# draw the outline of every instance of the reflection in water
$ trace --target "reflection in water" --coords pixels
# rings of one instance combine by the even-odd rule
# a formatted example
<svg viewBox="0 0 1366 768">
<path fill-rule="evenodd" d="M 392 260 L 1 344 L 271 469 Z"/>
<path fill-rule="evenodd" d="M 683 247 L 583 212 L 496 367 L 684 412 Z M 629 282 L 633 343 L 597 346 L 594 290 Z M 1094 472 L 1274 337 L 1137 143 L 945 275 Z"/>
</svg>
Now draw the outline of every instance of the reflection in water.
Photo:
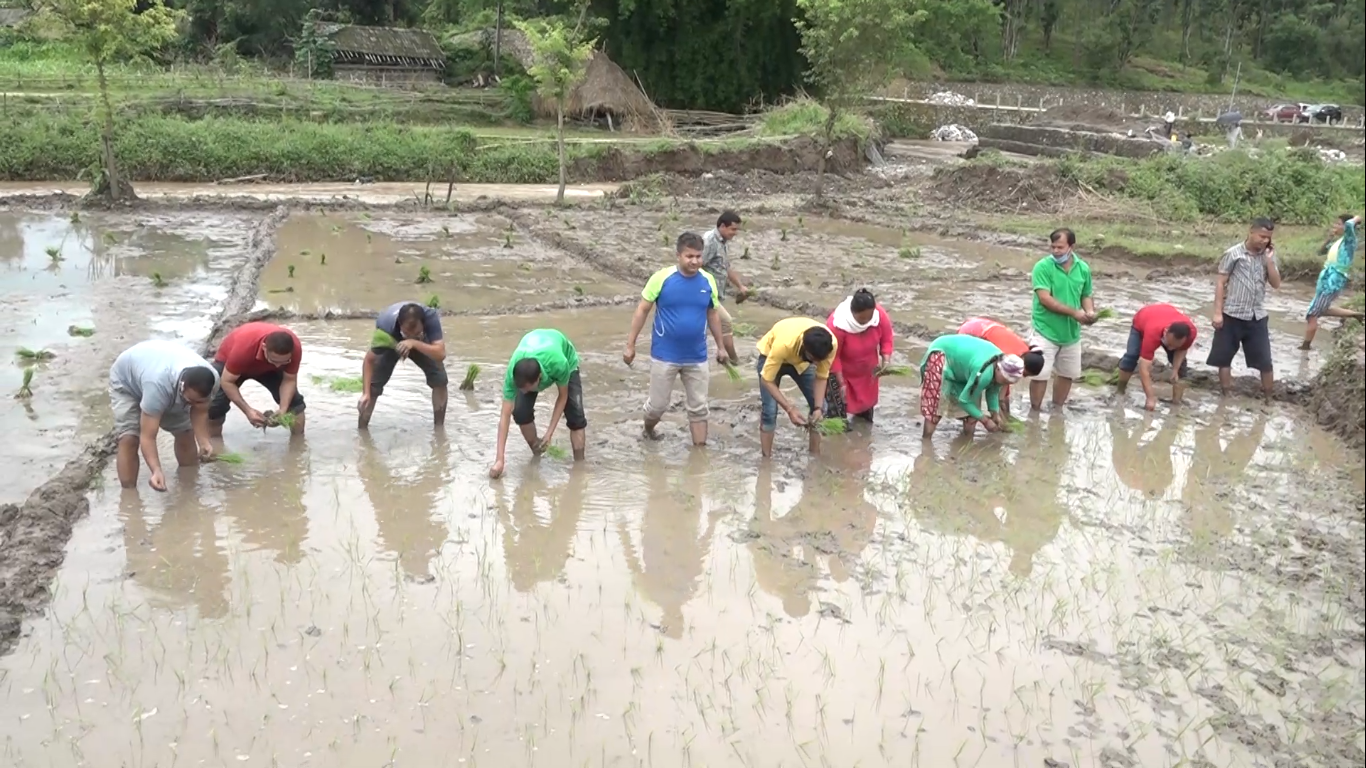
<svg viewBox="0 0 1366 768">
<path fill-rule="evenodd" d="M 430 456 L 414 456 L 414 477 L 407 481 L 396 480 L 393 473 L 384 462 L 385 454 L 376 449 L 372 436 L 369 432 L 361 432 L 361 455 L 359 463 L 359 475 L 374 512 L 380 547 L 396 554 L 402 571 L 409 578 L 424 582 L 431 580 L 430 562 L 445 541 L 447 530 L 443 522 L 434 517 L 439 499 L 449 482 L 449 442 L 444 429 L 432 432 Z"/>
<path fill-rule="evenodd" d="M 178 608 L 192 603 L 197 606 L 201 617 L 218 619 L 227 615 L 228 604 L 225 590 L 228 564 L 226 553 L 218 545 L 214 511 L 200 501 L 202 481 L 183 471 L 177 482 L 168 483 L 169 490 L 152 498 L 165 503 L 160 521 L 149 530 L 146 505 L 139 489 L 121 490 L 120 507 L 127 561 L 127 574 L 151 593 L 154 601 Z"/>
<path fill-rule="evenodd" d="M 1172 484 L 1174 478 L 1172 454 L 1174 442 L 1180 433 L 1176 418 L 1172 414 L 1161 418 L 1149 413 L 1140 420 L 1127 420 L 1111 424 L 1110 429 L 1113 440 L 1112 462 L 1115 473 L 1124 484 L 1151 499 L 1160 498 Z M 1145 441 L 1144 437 L 1152 428 L 1157 421 L 1157 431 Z"/>
<path fill-rule="evenodd" d="M 539 583 L 554 580 L 562 576 L 581 515 L 589 472 L 586 465 L 577 462 L 570 470 L 568 480 L 549 500 L 549 508 L 544 516 L 537 512 L 537 500 L 550 489 L 541 475 L 541 462 L 531 462 L 526 468 L 509 510 L 500 485 L 496 487 L 497 504 L 503 528 L 503 543 L 510 579 L 516 591 L 527 592 Z"/>
<path fill-rule="evenodd" d="M 1192 456 L 1183 491 L 1182 499 L 1187 511 L 1187 523 L 1195 539 L 1225 537 L 1233 531 L 1234 522 L 1230 507 L 1231 499 L 1224 487 L 1244 475 L 1265 438 L 1267 415 L 1261 412 L 1255 413 L 1250 427 L 1244 432 L 1230 435 L 1225 448 L 1221 431 L 1229 421 L 1226 404 L 1221 401 L 1214 415 L 1195 430 Z"/>
<path fill-rule="evenodd" d="M 276 551 L 275 562 L 285 566 L 297 565 L 303 559 L 302 544 L 308 534 L 307 508 L 304 502 L 304 486 L 310 462 L 305 444 L 296 440 L 284 444 L 285 455 L 279 460 L 264 464 L 262 473 L 226 490 L 225 509 L 235 517 L 242 530 L 243 541 L 249 549 L 264 549 Z"/>
<path fill-rule="evenodd" d="M 716 506 L 706 510 L 706 529 L 699 534 L 710 465 L 708 451 L 691 450 L 683 473 L 667 465 L 656 455 L 648 457 L 645 469 L 648 493 L 641 525 L 641 552 L 635 550 L 624 521 L 618 523 L 618 532 L 627 563 L 638 591 L 662 609 L 661 627 L 666 637 L 681 638 L 683 628 L 682 608 L 695 594 L 717 522 L 724 514 L 723 508 Z"/>
</svg>

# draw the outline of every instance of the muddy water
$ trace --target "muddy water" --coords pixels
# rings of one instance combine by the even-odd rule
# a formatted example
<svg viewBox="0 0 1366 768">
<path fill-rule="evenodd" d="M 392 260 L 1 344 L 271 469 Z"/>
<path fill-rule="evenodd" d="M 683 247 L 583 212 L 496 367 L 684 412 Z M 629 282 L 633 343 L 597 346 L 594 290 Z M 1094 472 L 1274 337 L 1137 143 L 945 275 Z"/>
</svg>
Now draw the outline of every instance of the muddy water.
<svg viewBox="0 0 1366 768">
<path fill-rule="evenodd" d="M 111 422 L 105 392 L 108 368 L 117 354 L 132 343 L 151 337 L 172 337 L 197 345 L 205 334 L 233 276 L 243 263 L 248 218 L 205 214 L 111 216 L 82 214 L 76 219 L 44 213 L 0 212 L 0 397 L 0 428 L 10 439 L 4 467 L 0 469 L 0 504 L 21 500 L 73 454 L 78 446 L 108 428 Z M 56 358 L 37 366 L 31 401 L 17 401 L 10 396 L 20 387 L 23 371 L 15 352 L 21 347 L 50 350 Z M 69 326 L 95 329 L 94 337 L 70 336 Z M 152 275 L 159 275 L 166 287 L 154 287 Z"/>
<path fill-rule="evenodd" d="M 569 299 L 579 296 L 611 296 L 631 294 L 640 290 L 607 278 L 515 233 L 501 216 L 469 214 L 427 218 L 414 216 L 403 217 L 322 215 L 294 214 L 278 232 L 278 254 L 261 276 L 261 304 L 299 311 L 379 309 L 401 300 L 425 300 L 435 294 L 444 308 L 486 309 Z M 421 269 L 427 269 L 430 283 L 418 283 Z"/>
<path fill-rule="evenodd" d="M 442 184 L 429 187 L 423 182 L 383 182 L 371 184 L 324 183 L 308 184 L 251 184 L 138 183 L 136 188 L 140 197 L 151 199 L 179 200 L 215 197 L 227 200 L 331 202 L 347 200 L 376 205 L 388 205 L 422 200 L 424 194 L 429 194 L 440 203 L 446 199 L 446 186 Z M 557 187 L 552 185 L 509 184 L 457 184 L 453 190 L 451 200 L 468 201 L 489 198 L 523 201 L 551 202 L 555 199 Z M 89 185 L 81 183 L 49 183 L 45 184 L 0 182 L 0 196 L 64 194 L 80 197 L 89 191 Z M 566 197 L 573 199 L 596 199 L 615 192 L 617 184 L 570 185 L 566 190 Z"/>
<path fill-rule="evenodd" d="M 234 413 L 224 443 L 248 460 L 176 477 L 168 494 L 120 492 L 110 476 L 72 540 L 51 607 L 0 667 L 0 752 L 6 765 L 648 766 L 965 765 L 1180 766 L 1200 757 L 1215 766 L 1346 765 L 1362 748 L 1360 571 L 1363 531 L 1329 512 L 1356 504 L 1363 476 L 1331 439 L 1280 409 L 1218 408 L 1199 396 L 1183 415 L 1145 416 L 1085 392 L 1067 417 L 1033 417 L 1022 432 L 963 444 L 946 431 L 921 447 L 907 382 L 889 382 L 876 430 L 828 439 L 824 459 L 807 462 L 795 429 L 783 428 L 774 462 L 757 460 L 753 373 L 740 385 L 712 376 L 718 436 L 707 453 L 686 450 L 680 413 L 670 414 L 665 441 L 643 444 L 636 435 L 645 371 L 624 369 L 618 357 L 627 308 L 447 322 L 453 379 L 470 360 L 485 366 L 472 396 L 453 395 L 447 429 L 432 431 L 426 389 L 413 366 L 399 368 L 365 437 L 354 431 L 354 395 L 331 392 L 327 377 L 357 373 L 367 323 L 301 323 L 308 436 L 254 433 Z M 590 423 L 589 462 L 578 467 L 510 445 L 508 478 L 487 482 L 503 364 L 519 333 L 539 325 L 564 328 L 580 346 Z M 247 397 L 264 408 L 265 393 L 249 386 Z"/>
</svg>

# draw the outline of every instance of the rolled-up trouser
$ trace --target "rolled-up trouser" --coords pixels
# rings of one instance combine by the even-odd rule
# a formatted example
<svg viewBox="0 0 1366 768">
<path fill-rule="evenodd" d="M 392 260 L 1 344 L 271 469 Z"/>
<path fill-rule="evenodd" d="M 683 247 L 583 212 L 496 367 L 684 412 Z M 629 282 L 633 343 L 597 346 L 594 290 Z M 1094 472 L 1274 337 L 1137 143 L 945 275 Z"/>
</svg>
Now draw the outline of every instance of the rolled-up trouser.
<svg viewBox="0 0 1366 768">
<path fill-rule="evenodd" d="M 685 395 L 685 408 L 690 423 L 707 421 L 709 414 L 708 394 L 709 384 L 709 370 L 706 363 L 690 364 L 674 364 L 652 359 L 651 363 L 649 393 L 645 408 L 645 418 L 654 421 L 660 419 L 669 409 L 674 381 L 681 378 Z"/>
</svg>

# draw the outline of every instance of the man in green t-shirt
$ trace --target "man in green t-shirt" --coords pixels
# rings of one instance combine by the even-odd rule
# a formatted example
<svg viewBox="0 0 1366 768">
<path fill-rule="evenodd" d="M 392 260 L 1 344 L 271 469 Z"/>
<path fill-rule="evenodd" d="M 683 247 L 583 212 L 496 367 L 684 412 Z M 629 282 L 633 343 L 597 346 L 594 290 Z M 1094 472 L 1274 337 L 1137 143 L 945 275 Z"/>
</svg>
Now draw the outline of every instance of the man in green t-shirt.
<svg viewBox="0 0 1366 768">
<path fill-rule="evenodd" d="M 584 409 L 578 355 L 573 345 L 561 331 L 551 329 L 538 329 L 529 332 L 523 337 L 510 358 L 504 382 L 503 401 L 498 430 L 495 461 L 489 472 L 491 478 L 502 477 L 505 465 L 505 452 L 510 422 L 515 422 L 533 453 L 539 455 L 547 449 L 562 417 L 567 421 L 575 461 L 583 461 L 585 453 L 587 420 Z M 545 437 L 539 437 L 534 423 L 537 395 L 553 384 L 559 389 Z"/>
<path fill-rule="evenodd" d="M 1091 269 L 1074 252 L 1076 237 L 1073 231 L 1063 228 L 1050 233 L 1051 253 L 1037 262 L 1032 272 L 1033 297 L 1031 347 L 1039 349 L 1044 353 L 1044 368 L 1030 382 L 1030 403 L 1033 410 L 1040 410 L 1051 377 L 1053 381 L 1053 404 L 1058 407 L 1066 403 L 1073 381 L 1082 375 L 1081 326 L 1094 324 L 1097 316 L 1092 296 Z"/>
</svg>

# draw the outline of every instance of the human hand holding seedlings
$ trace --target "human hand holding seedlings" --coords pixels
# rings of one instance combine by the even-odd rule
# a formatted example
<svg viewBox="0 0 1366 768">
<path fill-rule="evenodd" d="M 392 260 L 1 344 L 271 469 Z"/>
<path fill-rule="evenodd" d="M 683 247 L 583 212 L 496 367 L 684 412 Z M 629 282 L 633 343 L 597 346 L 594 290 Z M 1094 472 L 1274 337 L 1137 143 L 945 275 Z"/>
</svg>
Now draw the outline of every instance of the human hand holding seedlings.
<svg viewBox="0 0 1366 768">
<path fill-rule="evenodd" d="M 396 349 L 401 359 L 407 359 L 410 353 L 419 346 L 420 342 L 415 339 L 404 339 L 396 344 Z"/>
<path fill-rule="evenodd" d="M 632 366 L 636 355 L 636 351 L 634 343 L 628 342 L 622 357 L 623 361 L 628 367 Z"/>
<path fill-rule="evenodd" d="M 795 426 L 804 427 L 808 426 L 808 421 L 804 415 L 795 407 L 789 403 L 784 403 L 784 411 Z"/>
<path fill-rule="evenodd" d="M 253 428 L 263 429 L 267 426 L 268 420 L 266 416 L 260 411 L 249 406 L 242 410 L 244 414 Z"/>
</svg>

